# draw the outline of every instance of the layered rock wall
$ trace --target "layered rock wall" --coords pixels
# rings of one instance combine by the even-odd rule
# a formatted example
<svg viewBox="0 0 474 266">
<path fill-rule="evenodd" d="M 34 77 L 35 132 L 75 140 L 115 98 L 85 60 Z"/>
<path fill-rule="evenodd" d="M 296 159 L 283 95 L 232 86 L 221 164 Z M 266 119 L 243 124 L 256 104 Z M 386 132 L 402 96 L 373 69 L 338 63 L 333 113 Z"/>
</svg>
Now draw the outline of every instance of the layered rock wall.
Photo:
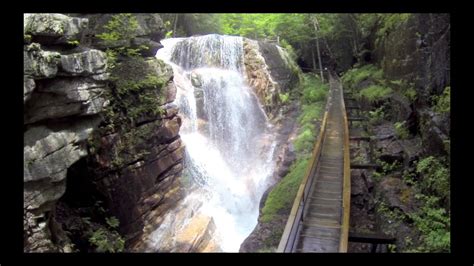
<svg viewBox="0 0 474 266">
<path fill-rule="evenodd" d="M 158 43 L 163 34 L 163 23 L 157 14 L 132 14 L 138 22 L 133 38 L 105 44 L 97 36 L 104 31 L 104 25 L 112 18 L 112 14 L 25 14 L 24 19 L 24 192 L 24 252 L 67 252 L 74 251 L 63 231 L 68 231 L 72 215 L 81 215 L 71 202 L 78 200 L 70 197 L 92 197 L 81 192 L 68 178 L 79 163 L 85 174 L 77 182 L 93 187 L 104 201 L 106 216 L 116 216 L 120 223 L 120 231 L 129 245 L 138 239 L 144 230 L 152 230 L 160 222 L 156 218 L 181 199 L 181 190 L 178 178 L 182 171 L 183 148 L 179 135 L 181 121 L 177 114 L 178 108 L 171 104 L 175 97 L 176 89 L 172 81 L 173 74 L 171 68 L 153 56 L 162 45 Z M 136 48 L 146 44 L 146 49 L 141 49 L 143 71 L 134 77 L 134 83 L 140 83 L 143 79 L 156 77 L 160 80 L 150 85 L 143 83 L 139 88 L 143 93 L 143 98 L 130 92 L 120 96 L 130 109 L 118 108 L 117 87 L 121 77 L 112 79 L 105 50 L 116 47 Z M 121 58 L 124 69 L 133 67 L 132 62 Z"/>
</svg>

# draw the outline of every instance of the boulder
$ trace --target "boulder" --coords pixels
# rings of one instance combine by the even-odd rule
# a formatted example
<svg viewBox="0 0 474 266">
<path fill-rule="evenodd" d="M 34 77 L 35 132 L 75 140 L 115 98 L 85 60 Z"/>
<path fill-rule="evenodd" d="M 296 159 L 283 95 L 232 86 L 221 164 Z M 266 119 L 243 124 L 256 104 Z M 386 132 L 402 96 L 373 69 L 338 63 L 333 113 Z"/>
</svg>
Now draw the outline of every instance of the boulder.
<svg viewBox="0 0 474 266">
<path fill-rule="evenodd" d="M 385 177 L 377 186 L 377 191 L 385 198 L 385 202 L 388 204 L 389 208 L 398 208 L 406 214 L 412 213 L 413 211 L 417 209 L 415 197 L 415 192 L 413 188 L 406 185 L 400 178 L 394 177 Z"/>
<path fill-rule="evenodd" d="M 158 14 L 154 13 L 134 13 L 135 16 L 138 22 L 138 26 L 136 32 L 136 36 L 149 36 L 152 41 L 159 42 L 164 36 L 164 26 L 161 18 Z"/>
<path fill-rule="evenodd" d="M 57 73 L 58 69 L 58 65 L 61 59 L 61 55 L 57 52 L 53 52 L 43 51 L 40 44 L 36 43 L 32 43 L 32 44 L 24 46 L 24 75 L 35 79 L 39 79 L 50 78 L 54 77 Z"/>
<path fill-rule="evenodd" d="M 194 71 L 191 74 L 191 82 L 194 87 L 201 88 L 202 86 L 202 81 L 200 75 Z M 202 93 L 202 90 L 201 91 Z"/>
<path fill-rule="evenodd" d="M 168 80 L 172 79 L 173 75 L 173 72 L 172 67 L 160 59 L 154 58 L 149 58 L 145 61 L 148 65 L 148 69 L 147 73 L 153 74 L 153 75 L 157 74 L 156 75 L 164 80 L 168 81 Z"/>
<path fill-rule="evenodd" d="M 82 31 L 88 26 L 88 19 L 82 18 L 73 18 L 62 14 L 48 13 L 40 13 L 36 14 L 24 14 L 24 34 L 28 34 L 37 37 L 41 38 L 42 43 L 55 44 L 64 44 L 72 40 L 78 40 Z"/>
<path fill-rule="evenodd" d="M 144 45 L 148 48 L 140 50 L 141 55 L 145 57 L 152 57 L 156 56 L 157 51 L 161 48 L 163 48 L 163 46 L 161 43 L 153 41 L 147 38 L 135 37 L 137 38 L 132 39 L 131 44 L 132 48 L 143 48 Z"/>
<path fill-rule="evenodd" d="M 449 114 L 441 114 L 428 110 L 421 110 L 420 113 L 421 119 L 421 123 L 420 132 L 422 137 L 422 141 L 424 152 L 431 154 L 436 154 L 445 155 L 447 152 L 445 148 L 445 141 L 448 141 L 450 138 L 450 123 Z"/>
<path fill-rule="evenodd" d="M 83 76 L 101 74 L 106 72 L 107 66 L 107 58 L 105 53 L 101 51 L 92 49 L 82 52 L 65 55 L 61 55 L 60 71 L 60 75 L 67 76 Z"/>
</svg>

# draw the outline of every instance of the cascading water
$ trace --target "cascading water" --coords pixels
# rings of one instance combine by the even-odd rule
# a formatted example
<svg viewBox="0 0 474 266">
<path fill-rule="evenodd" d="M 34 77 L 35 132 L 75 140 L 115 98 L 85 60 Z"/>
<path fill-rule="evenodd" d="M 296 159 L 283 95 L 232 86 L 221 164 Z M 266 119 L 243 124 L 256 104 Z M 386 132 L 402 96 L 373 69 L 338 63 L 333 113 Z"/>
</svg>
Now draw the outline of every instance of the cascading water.
<svg viewBox="0 0 474 266">
<path fill-rule="evenodd" d="M 166 238 L 179 242 L 172 236 L 188 224 L 196 215 L 201 214 L 212 217 L 215 225 L 215 240 L 221 250 L 227 252 L 237 252 L 242 242 L 251 232 L 257 223 L 259 202 L 264 192 L 270 184 L 270 177 L 273 172 L 273 155 L 276 143 L 271 127 L 252 89 L 247 86 L 244 79 L 242 37 L 214 35 L 207 35 L 198 37 L 165 39 L 161 41 L 164 47 L 158 51 L 157 57 L 172 65 L 174 72 L 174 81 L 177 88 L 176 103 L 179 107 L 183 123 L 180 132 L 181 137 L 186 147 L 186 173 L 198 188 L 190 190 L 186 198 L 176 209 L 181 211 L 180 217 L 173 211 L 168 213 L 160 227 L 151 235 L 149 243 L 153 250 L 161 250 Z M 171 246 L 178 243 L 167 243 Z"/>
</svg>

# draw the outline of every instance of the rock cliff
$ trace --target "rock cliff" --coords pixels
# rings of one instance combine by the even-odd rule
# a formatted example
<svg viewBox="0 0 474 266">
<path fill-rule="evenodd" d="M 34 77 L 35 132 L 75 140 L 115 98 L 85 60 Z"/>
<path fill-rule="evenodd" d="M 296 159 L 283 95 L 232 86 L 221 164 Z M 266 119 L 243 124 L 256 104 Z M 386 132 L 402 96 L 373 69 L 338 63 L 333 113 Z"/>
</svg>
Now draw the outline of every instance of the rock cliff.
<svg viewBox="0 0 474 266">
<path fill-rule="evenodd" d="M 178 178 L 182 171 L 183 148 L 179 135 L 181 120 L 177 115 L 178 109 L 171 103 L 175 98 L 176 89 L 172 81 L 173 74 L 171 68 L 153 56 L 162 45 L 158 42 L 163 36 L 163 23 L 157 14 L 131 14 L 130 19 L 137 22 L 129 38 L 118 39 L 114 42 L 104 42 L 100 34 L 107 31 L 105 26 L 113 18 L 113 14 L 24 14 L 24 252 L 46 252 L 97 251 L 90 242 L 91 236 L 97 236 L 99 231 L 117 227 L 110 217 L 115 216 L 119 222 L 119 231 L 126 241 L 126 248 L 139 240 L 143 230 L 156 227 L 160 220 L 154 219 L 182 197 Z M 113 69 L 108 54 L 112 48 L 139 49 L 140 55 L 132 57 L 118 56 Z"/>
</svg>

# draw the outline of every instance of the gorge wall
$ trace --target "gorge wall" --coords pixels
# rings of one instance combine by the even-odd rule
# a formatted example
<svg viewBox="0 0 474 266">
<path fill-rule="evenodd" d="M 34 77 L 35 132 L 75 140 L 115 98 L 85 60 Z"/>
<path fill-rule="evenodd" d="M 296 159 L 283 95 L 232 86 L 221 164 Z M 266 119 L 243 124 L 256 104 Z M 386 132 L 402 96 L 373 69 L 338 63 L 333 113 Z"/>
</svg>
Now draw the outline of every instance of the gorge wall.
<svg viewBox="0 0 474 266">
<path fill-rule="evenodd" d="M 136 14 L 131 16 L 138 22 L 132 34 L 134 39 L 120 39 L 113 43 L 104 43 L 96 36 L 105 31 L 104 27 L 113 15 L 107 14 L 73 17 L 60 14 L 26 14 L 24 18 L 24 76 L 24 160 L 24 251 L 31 252 L 87 250 L 93 248 L 81 242 L 100 230 L 109 232 L 106 221 L 109 216 L 115 216 L 120 222 L 120 232 L 128 243 L 135 241 L 147 226 L 154 226 L 159 220 L 155 219 L 181 198 L 178 177 L 182 169 L 183 148 L 178 134 L 181 123 L 176 107 L 171 104 L 176 90 L 172 81 L 172 69 L 153 56 L 160 46 L 159 41 L 163 34 L 162 21 L 157 14 Z M 120 66 L 111 71 L 105 51 L 115 47 L 136 47 L 143 44 L 148 46 L 134 59 L 124 57 L 117 60 Z M 136 90 L 148 97 L 140 97 L 134 92 L 121 93 L 117 91 L 121 82 L 137 82 Z M 140 83 L 141 78 L 155 75 L 160 82 Z M 116 75 L 120 70 L 122 75 L 117 79 Z M 124 102 L 129 105 L 123 106 L 117 104 Z M 158 106 L 161 111 L 153 112 Z"/>
<path fill-rule="evenodd" d="M 185 149 L 179 134 L 182 123 L 178 107 L 174 104 L 177 89 L 173 81 L 173 69 L 154 56 L 161 47 L 160 41 L 164 36 L 163 22 L 158 14 L 120 14 L 122 20 L 129 21 L 128 30 L 120 33 L 118 38 L 109 38 L 115 15 L 108 14 L 25 14 L 24 19 L 24 252 L 92 252 L 143 251 L 142 243 L 145 237 L 155 230 L 163 221 L 165 214 L 185 197 L 181 179 Z M 253 48 L 244 47 L 244 53 L 247 81 L 258 96 L 268 116 L 278 116 L 279 94 L 285 92 L 298 79 L 287 56 L 278 46 L 261 43 Z"/>
</svg>

